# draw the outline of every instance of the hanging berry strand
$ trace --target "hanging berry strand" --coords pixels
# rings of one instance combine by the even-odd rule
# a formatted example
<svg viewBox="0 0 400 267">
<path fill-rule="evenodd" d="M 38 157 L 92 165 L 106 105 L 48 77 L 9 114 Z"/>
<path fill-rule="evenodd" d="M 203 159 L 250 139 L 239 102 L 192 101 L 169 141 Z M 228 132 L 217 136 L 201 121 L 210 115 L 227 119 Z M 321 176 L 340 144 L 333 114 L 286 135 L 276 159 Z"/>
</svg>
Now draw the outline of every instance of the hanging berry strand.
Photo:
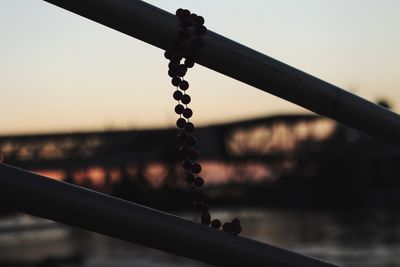
<svg viewBox="0 0 400 267">
<path fill-rule="evenodd" d="M 202 37 L 207 33 L 207 29 L 204 25 L 204 18 L 193 13 L 186 9 L 179 8 L 175 13 L 178 19 L 179 27 L 174 48 L 164 52 L 165 58 L 169 60 L 168 69 L 168 74 L 171 78 L 171 84 L 176 87 L 172 97 L 178 102 L 175 107 L 175 113 L 179 115 L 176 124 L 179 129 L 178 138 L 180 144 L 179 149 L 183 157 L 182 166 L 186 173 L 185 180 L 188 185 L 188 191 L 192 195 L 193 205 L 201 214 L 200 218 L 203 225 L 210 225 L 217 230 L 222 226 L 223 230 L 233 234 L 239 234 L 242 229 L 238 219 L 222 224 L 220 220 L 211 218 L 207 195 L 205 191 L 201 189 L 204 185 L 204 179 L 200 175 L 202 168 L 198 160 L 199 156 L 199 152 L 195 149 L 198 139 L 193 133 L 194 129 L 193 123 L 189 121 L 193 114 L 193 110 L 187 106 L 191 103 L 191 98 L 188 93 L 190 85 L 184 78 L 189 68 L 192 68 L 199 57 L 199 50 L 206 46 Z"/>
</svg>

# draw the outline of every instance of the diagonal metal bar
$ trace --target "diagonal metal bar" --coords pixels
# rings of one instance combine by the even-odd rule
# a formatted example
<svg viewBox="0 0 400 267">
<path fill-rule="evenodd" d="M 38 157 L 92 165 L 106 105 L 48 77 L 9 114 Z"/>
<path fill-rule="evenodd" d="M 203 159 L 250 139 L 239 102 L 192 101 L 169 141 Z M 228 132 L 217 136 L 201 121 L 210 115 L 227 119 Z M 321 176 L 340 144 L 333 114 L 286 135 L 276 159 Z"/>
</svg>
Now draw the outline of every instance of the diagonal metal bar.
<svg viewBox="0 0 400 267">
<path fill-rule="evenodd" d="M 204 37 L 206 45 L 202 50 L 198 63 L 204 66 L 282 98 L 322 115 L 326 116 L 359 130 L 395 144 L 400 144 L 400 116 L 390 111 L 328 83 L 292 67 L 213 32 L 209 31 Z M 78 14 L 165 50 L 172 47 L 177 28 L 177 20 L 175 16 L 163 10 L 138 0 L 82 0 L 78 1 L 64 0 L 44 0 L 53 4 Z"/>
<path fill-rule="evenodd" d="M 0 164 L 0 200 L 7 205 L 20 211 L 45 218 L 124 240 L 131 241 L 139 244 L 212 264 L 223 266 L 263 266 L 286 267 L 334 267 L 334 265 L 252 240 L 223 232 L 165 213 L 77 186 L 54 180 L 20 169 L 4 164 Z"/>
</svg>

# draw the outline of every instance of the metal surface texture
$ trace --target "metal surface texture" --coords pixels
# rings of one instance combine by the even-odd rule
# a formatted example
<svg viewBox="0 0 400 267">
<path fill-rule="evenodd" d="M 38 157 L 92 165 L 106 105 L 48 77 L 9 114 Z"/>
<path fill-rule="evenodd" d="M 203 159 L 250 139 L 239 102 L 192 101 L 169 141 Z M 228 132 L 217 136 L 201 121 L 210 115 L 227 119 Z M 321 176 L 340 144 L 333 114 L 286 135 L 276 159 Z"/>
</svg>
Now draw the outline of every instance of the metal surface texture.
<svg viewBox="0 0 400 267">
<path fill-rule="evenodd" d="M 209 30 L 204 39 L 206 45 L 201 51 L 198 63 L 206 67 L 294 103 L 319 114 L 326 116 L 359 130 L 395 144 L 400 144 L 400 116 L 393 112 L 292 67 L 213 32 Z M 178 23 L 176 17 L 172 14 L 139 0 L 83 0 L 79 1 L 61 0 L 44 0 L 46 1 L 97 22 L 141 40 L 164 50 L 171 48 L 174 42 Z"/>
<path fill-rule="evenodd" d="M 220 231 L 165 213 L 77 186 L 54 180 L 5 164 L 0 164 L 0 199 L 10 207 L 20 211 L 67 224 L 120 239 L 137 243 L 149 247 L 158 249 L 178 255 L 220 266 L 263 266 L 286 267 L 328 267 L 333 265 L 269 245 Z"/>
</svg>

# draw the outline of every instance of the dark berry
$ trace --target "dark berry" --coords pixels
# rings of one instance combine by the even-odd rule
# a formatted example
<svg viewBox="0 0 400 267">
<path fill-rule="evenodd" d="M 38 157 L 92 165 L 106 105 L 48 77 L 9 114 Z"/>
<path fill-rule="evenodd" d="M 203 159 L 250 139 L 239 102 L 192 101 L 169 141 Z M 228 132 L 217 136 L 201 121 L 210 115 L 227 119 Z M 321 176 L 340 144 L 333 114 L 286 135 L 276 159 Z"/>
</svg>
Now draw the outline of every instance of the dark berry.
<svg viewBox="0 0 400 267">
<path fill-rule="evenodd" d="M 183 154 L 185 155 L 189 153 L 190 149 L 188 146 L 184 145 L 183 145 L 179 147 L 179 151 Z"/>
<path fill-rule="evenodd" d="M 204 179 L 201 177 L 197 177 L 194 182 L 196 186 L 200 187 L 204 185 Z"/>
<path fill-rule="evenodd" d="M 240 234 L 242 231 L 242 227 L 239 225 L 233 225 L 232 228 L 232 232 L 235 234 Z"/>
<path fill-rule="evenodd" d="M 189 68 L 193 67 L 195 63 L 194 60 L 186 58 L 184 62 L 184 65 L 188 68 Z"/>
<path fill-rule="evenodd" d="M 193 206 L 198 209 L 201 210 L 201 208 L 203 204 L 204 201 L 200 200 L 196 199 L 198 200 L 196 200 L 193 202 Z M 192 194 L 195 196 L 198 194 L 198 191 L 197 191 Z"/>
<path fill-rule="evenodd" d="M 171 83 L 175 86 L 179 86 L 180 82 L 181 84 L 181 79 L 178 77 L 173 77 L 171 81 Z"/>
<path fill-rule="evenodd" d="M 188 94 L 184 94 L 181 99 L 181 102 L 184 104 L 189 104 L 191 101 L 191 99 L 189 95 Z"/>
<path fill-rule="evenodd" d="M 182 78 L 186 75 L 186 71 L 181 70 L 177 70 L 177 76 Z"/>
<path fill-rule="evenodd" d="M 175 113 L 179 114 L 178 115 L 182 114 L 185 109 L 183 105 L 179 104 L 175 106 Z M 182 128 L 184 127 L 179 127 Z"/>
<path fill-rule="evenodd" d="M 191 13 L 189 10 L 185 9 L 183 9 L 182 14 L 183 17 L 186 17 L 190 15 Z"/>
<path fill-rule="evenodd" d="M 211 221 L 212 220 L 202 219 L 201 222 L 201 224 L 209 226 L 207 225 L 210 225 Z"/>
<path fill-rule="evenodd" d="M 203 212 L 201 216 L 201 223 L 204 225 L 209 225 L 211 222 L 211 216 L 209 212 Z"/>
<path fill-rule="evenodd" d="M 240 225 L 240 220 L 236 218 L 232 220 L 231 223 L 233 225 Z"/>
<path fill-rule="evenodd" d="M 197 35 L 202 36 L 200 35 L 205 35 L 207 31 L 207 28 L 206 27 L 202 25 L 203 26 L 198 27 L 195 32 Z"/>
<path fill-rule="evenodd" d="M 196 174 L 200 173 L 202 168 L 201 169 L 201 165 L 197 163 L 194 163 L 192 166 L 192 172 Z"/>
<path fill-rule="evenodd" d="M 201 216 L 202 220 L 203 218 L 206 219 L 210 220 L 211 218 L 211 216 L 209 212 L 202 212 Z"/>
<path fill-rule="evenodd" d="M 164 53 L 164 57 L 167 59 L 171 59 L 172 55 L 173 54 L 169 51 L 165 51 Z"/>
<path fill-rule="evenodd" d="M 209 211 L 209 207 L 207 203 L 203 200 L 201 199 L 197 199 L 193 202 L 193 206 L 199 210 L 204 213 L 204 212 L 208 212 Z M 199 191 L 197 191 L 192 195 L 197 196 Z"/>
<path fill-rule="evenodd" d="M 214 219 L 211 223 L 212 227 L 218 229 L 221 227 L 221 223 L 218 219 Z"/>
<path fill-rule="evenodd" d="M 194 19 L 195 24 L 199 25 L 203 25 L 205 21 L 203 17 L 202 16 L 198 16 L 195 18 Z"/>
<path fill-rule="evenodd" d="M 182 130 L 179 134 L 178 132 L 178 139 L 182 142 L 188 141 L 187 140 L 188 136 L 187 132 L 183 131 Z"/>
<path fill-rule="evenodd" d="M 226 223 L 224 223 L 223 226 L 223 230 L 227 232 L 232 233 L 232 228 L 230 223 L 228 222 Z"/>
<path fill-rule="evenodd" d="M 198 15 L 194 13 L 193 13 L 190 15 L 193 21 L 195 21 L 197 19 Z"/>
<path fill-rule="evenodd" d="M 181 64 L 182 65 L 179 65 L 176 71 L 177 75 L 177 76 L 181 77 L 185 76 L 187 71 L 187 67 L 185 65 Z M 182 80 L 181 84 L 183 82 Z"/>
<path fill-rule="evenodd" d="M 200 206 L 200 210 L 203 212 L 208 212 L 210 208 L 209 209 L 209 205 L 204 201 L 202 201 Z"/>
<path fill-rule="evenodd" d="M 177 15 L 175 16 L 181 17 L 183 14 L 183 9 L 181 8 L 179 8 L 177 9 L 175 14 Z"/>
<path fill-rule="evenodd" d="M 204 201 L 207 200 L 207 195 L 205 191 L 203 190 L 199 190 L 197 196 L 199 199 Z M 194 178 L 194 175 L 193 176 Z"/>
<path fill-rule="evenodd" d="M 189 118 L 192 117 L 193 113 L 191 109 L 189 108 L 185 108 L 183 112 L 184 113 L 182 113 L 185 118 Z"/>
<path fill-rule="evenodd" d="M 197 160 L 199 156 L 199 152 L 196 150 L 192 149 L 188 154 L 188 157 L 192 160 Z M 187 139 L 186 137 L 185 142 Z"/>
<path fill-rule="evenodd" d="M 191 184 L 188 188 L 188 192 L 193 195 L 196 195 L 198 192 L 199 191 L 198 188 L 192 185 Z M 195 207 L 196 203 L 196 202 L 194 202 L 193 204 Z"/>
<path fill-rule="evenodd" d="M 195 176 L 193 174 L 189 173 L 187 174 L 185 179 L 187 183 L 193 183 L 195 179 Z"/>
<path fill-rule="evenodd" d="M 191 169 L 192 165 L 192 162 L 189 160 L 185 159 L 182 163 L 183 168 L 187 170 Z"/>
<path fill-rule="evenodd" d="M 170 70 L 172 69 L 168 70 L 168 75 L 172 78 L 177 76 L 177 74 L 176 70 Z"/>
<path fill-rule="evenodd" d="M 182 55 L 178 54 L 174 54 L 173 56 L 172 54 L 171 60 L 170 58 L 171 62 L 173 62 L 179 65 L 179 64 L 182 59 Z"/>
<path fill-rule="evenodd" d="M 179 118 L 176 123 L 177 127 L 180 128 L 184 128 L 185 124 L 186 124 L 186 120 L 183 118 Z"/>
<path fill-rule="evenodd" d="M 193 123 L 189 122 L 187 122 L 184 128 L 187 132 L 192 132 L 194 130 L 194 126 Z M 185 96 L 184 94 L 182 97 Z"/>
<path fill-rule="evenodd" d="M 240 224 L 240 220 L 236 218 L 231 221 L 231 229 L 232 233 L 237 234 L 241 233 L 242 229 L 241 225 Z"/>
<path fill-rule="evenodd" d="M 188 27 L 192 26 L 194 22 L 193 23 L 193 19 L 189 16 L 184 17 L 180 22 L 180 25 L 183 27 Z"/>
<path fill-rule="evenodd" d="M 168 68 L 171 70 L 176 70 L 178 67 L 180 65 L 175 62 L 171 61 L 168 65 Z"/>
<path fill-rule="evenodd" d="M 173 98 L 178 101 L 181 100 L 182 95 L 183 95 L 181 91 L 178 90 L 173 93 Z"/>
<path fill-rule="evenodd" d="M 196 137 L 193 135 L 189 135 L 186 141 L 186 145 L 190 146 L 194 146 L 197 142 L 198 141 L 197 137 Z"/>
<path fill-rule="evenodd" d="M 178 66 L 178 70 L 179 69 L 183 71 L 187 71 L 187 69 L 185 65 L 183 64 L 179 64 Z"/>
<path fill-rule="evenodd" d="M 180 89 L 183 90 L 187 90 L 189 88 L 189 84 L 186 80 L 182 80 L 179 86 Z"/>
</svg>

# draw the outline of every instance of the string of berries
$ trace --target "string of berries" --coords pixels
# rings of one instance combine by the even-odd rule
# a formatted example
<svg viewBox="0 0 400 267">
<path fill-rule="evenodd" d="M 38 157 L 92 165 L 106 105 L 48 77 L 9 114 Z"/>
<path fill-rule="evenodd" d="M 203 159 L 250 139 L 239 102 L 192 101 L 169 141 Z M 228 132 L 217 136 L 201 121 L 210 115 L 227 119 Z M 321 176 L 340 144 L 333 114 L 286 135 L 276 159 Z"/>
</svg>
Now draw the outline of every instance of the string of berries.
<svg viewBox="0 0 400 267">
<path fill-rule="evenodd" d="M 179 24 L 175 46 L 173 49 L 165 51 L 164 57 L 169 60 L 168 69 L 168 75 L 172 78 L 171 82 L 176 88 L 173 94 L 173 98 L 178 102 L 175 108 L 175 113 L 179 115 L 176 124 L 179 129 L 178 138 L 180 143 L 179 150 L 182 154 L 184 158 L 182 165 L 186 172 L 185 179 L 188 185 L 188 190 L 192 196 L 194 207 L 201 212 L 201 223 L 204 225 L 210 225 L 214 228 L 219 229 L 222 225 L 219 219 L 211 220 L 211 216 L 209 212 L 209 206 L 206 192 L 202 188 L 204 185 L 204 179 L 200 175 L 202 168 L 198 161 L 199 153 L 195 148 L 197 142 L 197 138 L 194 134 L 194 125 L 190 120 L 194 112 L 187 106 L 191 102 L 191 98 L 187 92 L 189 88 L 189 83 L 184 78 L 187 72 L 188 68 L 192 68 L 199 57 L 199 49 L 203 48 L 205 44 L 202 37 L 207 33 L 207 29 L 204 25 L 204 18 L 193 13 L 186 9 L 179 8 L 176 12 Z M 230 222 L 224 223 L 222 227 L 223 230 L 234 234 L 239 234 L 242 230 L 239 219 L 235 219 Z"/>
</svg>

